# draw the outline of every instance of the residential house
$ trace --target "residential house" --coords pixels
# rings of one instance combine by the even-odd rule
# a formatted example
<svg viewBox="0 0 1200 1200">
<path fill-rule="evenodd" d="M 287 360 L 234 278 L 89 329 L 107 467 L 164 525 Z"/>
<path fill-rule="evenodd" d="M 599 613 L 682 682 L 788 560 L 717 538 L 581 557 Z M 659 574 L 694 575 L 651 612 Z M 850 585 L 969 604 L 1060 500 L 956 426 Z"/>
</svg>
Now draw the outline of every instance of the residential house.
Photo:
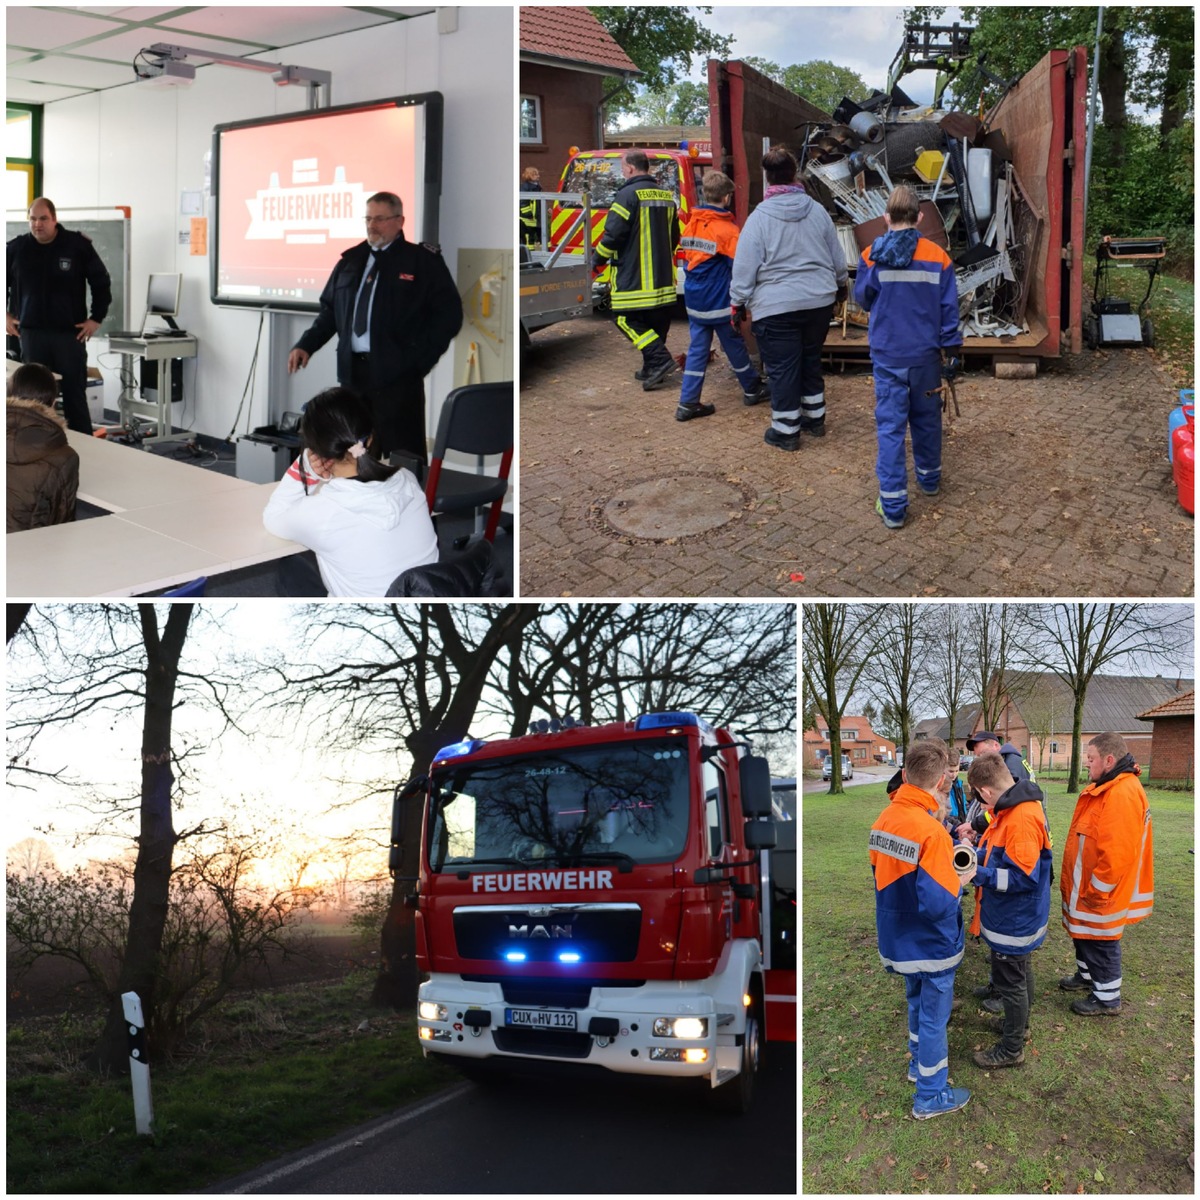
<svg viewBox="0 0 1200 1200">
<path fill-rule="evenodd" d="M 849 756 L 855 769 L 878 763 L 895 763 L 897 744 L 873 731 L 868 718 L 860 716 L 844 716 L 840 724 L 841 752 Z M 805 730 L 803 737 L 803 757 L 806 767 L 817 767 L 830 752 L 829 728 L 818 716 L 818 730 Z"/>
<path fill-rule="evenodd" d="M 1152 722 L 1152 737 L 1148 764 L 1141 760 L 1146 769 L 1146 780 L 1192 781 L 1194 777 L 1195 732 L 1194 727 L 1194 690 L 1190 690 L 1138 715 L 1138 720 Z"/>
<path fill-rule="evenodd" d="M 572 146 L 596 150 L 604 145 L 603 104 L 606 98 L 606 84 L 615 78 L 629 82 L 641 72 L 586 6 L 536 7 L 523 6 L 519 9 L 520 105 L 519 168 L 538 167 L 544 191 L 555 191 Z"/>
</svg>

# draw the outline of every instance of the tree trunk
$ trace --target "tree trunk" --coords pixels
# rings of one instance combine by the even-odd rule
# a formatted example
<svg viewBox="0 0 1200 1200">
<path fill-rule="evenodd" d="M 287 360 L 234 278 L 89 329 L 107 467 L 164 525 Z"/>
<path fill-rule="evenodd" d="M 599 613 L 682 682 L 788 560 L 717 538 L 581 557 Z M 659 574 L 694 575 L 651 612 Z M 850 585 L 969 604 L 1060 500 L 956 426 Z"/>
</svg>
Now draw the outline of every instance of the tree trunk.
<svg viewBox="0 0 1200 1200">
<path fill-rule="evenodd" d="M 1127 82 L 1125 32 L 1120 23 L 1120 11 L 1110 6 L 1104 12 L 1098 76 L 1098 88 L 1102 103 L 1102 120 L 1111 137 L 1112 166 L 1119 168 L 1124 165 L 1126 127 L 1128 123 L 1126 105 Z"/>
<path fill-rule="evenodd" d="M 141 815 L 128 934 L 116 991 L 111 1001 L 106 1024 L 86 1063 L 94 1069 L 107 1072 L 127 1069 L 128 1045 L 121 996 L 130 991 L 138 993 L 146 1022 L 149 1049 L 155 1049 L 155 989 L 162 938 L 167 916 L 175 834 L 171 806 L 171 733 L 176 683 L 192 605 L 173 605 L 160 641 L 153 605 L 138 606 L 147 654 L 142 748 Z"/>
<path fill-rule="evenodd" d="M 1071 748 L 1071 760 L 1067 788 L 1068 794 L 1076 794 L 1080 789 L 1080 782 L 1082 727 L 1082 719 L 1085 696 L 1084 692 L 1077 692 L 1074 697 Z"/>
</svg>

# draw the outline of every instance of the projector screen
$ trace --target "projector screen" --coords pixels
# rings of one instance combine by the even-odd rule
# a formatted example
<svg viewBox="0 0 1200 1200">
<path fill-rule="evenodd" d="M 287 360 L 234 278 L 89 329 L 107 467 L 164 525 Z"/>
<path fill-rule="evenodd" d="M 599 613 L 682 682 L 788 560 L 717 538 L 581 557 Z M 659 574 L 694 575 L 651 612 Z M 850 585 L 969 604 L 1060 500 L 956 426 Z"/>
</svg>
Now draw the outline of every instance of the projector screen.
<svg viewBox="0 0 1200 1200">
<path fill-rule="evenodd" d="M 437 242 L 441 165 L 442 95 L 427 93 L 292 115 L 230 123 L 213 128 L 213 227 L 210 251 L 210 286 L 213 303 L 312 312 L 341 253 L 364 240 L 366 198 L 381 190 L 399 194 L 404 205 L 404 236 L 410 241 Z"/>
</svg>

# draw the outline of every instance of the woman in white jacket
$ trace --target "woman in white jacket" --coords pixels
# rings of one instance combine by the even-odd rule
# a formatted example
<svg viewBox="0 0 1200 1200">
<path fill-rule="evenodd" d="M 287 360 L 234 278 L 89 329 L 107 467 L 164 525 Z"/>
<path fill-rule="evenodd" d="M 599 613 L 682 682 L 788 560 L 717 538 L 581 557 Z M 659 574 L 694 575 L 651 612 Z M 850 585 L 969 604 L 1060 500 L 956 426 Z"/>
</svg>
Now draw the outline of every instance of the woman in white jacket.
<svg viewBox="0 0 1200 1200">
<path fill-rule="evenodd" d="M 351 390 L 335 386 L 315 396 L 304 408 L 299 431 L 304 450 L 281 479 L 264 510 L 263 521 L 269 532 L 304 544 L 315 553 L 322 584 L 329 595 L 343 597 L 383 597 L 396 577 L 408 568 L 438 561 L 437 539 L 422 489 L 411 472 L 376 460 L 370 452 L 372 427 L 369 404 Z M 281 590 L 286 594 L 312 594 L 287 579 L 288 572 L 281 572 Z"/>
</svg>

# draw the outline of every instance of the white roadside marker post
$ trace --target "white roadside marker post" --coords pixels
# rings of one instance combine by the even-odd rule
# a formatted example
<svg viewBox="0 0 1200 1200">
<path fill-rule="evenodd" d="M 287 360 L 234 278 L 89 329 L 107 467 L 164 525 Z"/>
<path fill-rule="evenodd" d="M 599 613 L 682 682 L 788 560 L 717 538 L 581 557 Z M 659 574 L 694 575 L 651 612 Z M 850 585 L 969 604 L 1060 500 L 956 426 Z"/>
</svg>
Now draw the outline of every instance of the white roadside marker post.
<svg viewBox="0 0 1200 1200">
<path fill-rule="evenodd" d="M 144 1021 L 140 999 L 135 991 L 122 994 L 123 1011 L 127 1026 L 129 1042 L 130 1067 L 137 1135 L 153 1136 L 153 1113 L 149 1069 L 146 1052 Z"/>
</svg>

